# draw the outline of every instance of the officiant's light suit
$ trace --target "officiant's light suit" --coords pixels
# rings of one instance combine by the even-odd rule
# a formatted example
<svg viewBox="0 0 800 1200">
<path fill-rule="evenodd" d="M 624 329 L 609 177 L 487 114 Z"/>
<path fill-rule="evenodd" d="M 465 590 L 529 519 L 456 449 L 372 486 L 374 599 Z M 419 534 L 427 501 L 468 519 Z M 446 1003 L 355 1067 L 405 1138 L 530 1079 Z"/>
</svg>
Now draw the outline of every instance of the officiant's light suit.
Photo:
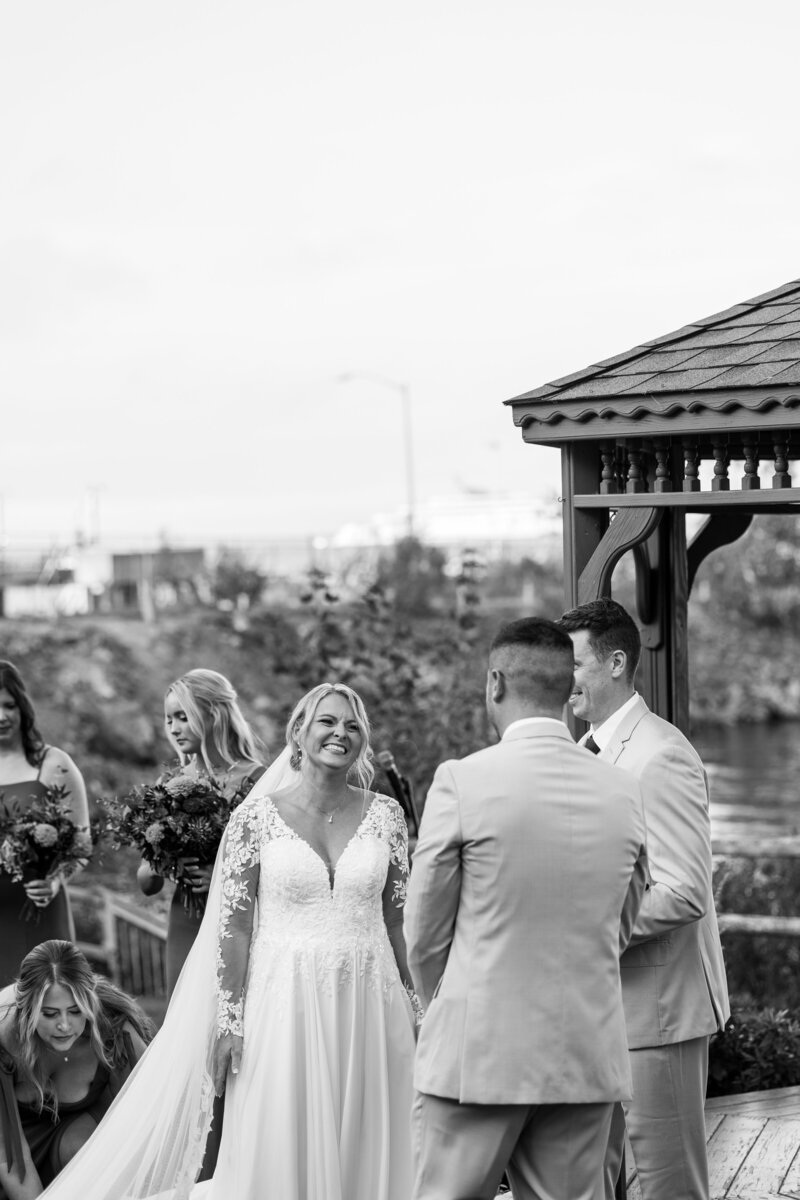
<svg viewBox="0 0 800 1200">
<path fill-rule="evenodd" d="M 414 1084 L 423 1097 L 425 1120 L 416 1119 L 416 1150 L 420 1164 L 416 1196 L 425 1200 L 492 1195 L 507 1158 L 516 1200 L 537 1195 L 593 1200 L 602 1187 L 602 1162 L 613 1101 L 630 1098 L 631 1086 L 619 969 L 620 946 L 627 942 L 646 887 L 645 826 L 639 785 L 629 775 L 598 762 L 575 744 L 563 722 L 543 718 L 518 721 L 508 727 L 501 742 L 465 759 L 440 765 L 428 795 L 412 869 L 406 916 L 409 961 L 415 984 L 428 1009 L 420 1031 Z"/>
</svg>

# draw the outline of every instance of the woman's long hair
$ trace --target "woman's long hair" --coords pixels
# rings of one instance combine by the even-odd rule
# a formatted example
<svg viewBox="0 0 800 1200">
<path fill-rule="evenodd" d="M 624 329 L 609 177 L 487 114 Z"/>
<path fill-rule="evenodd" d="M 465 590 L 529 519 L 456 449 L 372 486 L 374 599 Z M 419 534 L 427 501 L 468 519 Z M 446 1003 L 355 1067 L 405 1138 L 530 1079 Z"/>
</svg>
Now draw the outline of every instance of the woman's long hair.
<svg viewBox="0 0 800 1200">
<path fill-rule="evenodd" d="M 298 702 L 289 719 L 286 729 L 286 743 L 294 751 L 299 748 L 302 752 L 303 739 L 319 704 L 327 695 L 336 694 L 343 696 L 350 704 L 362 738 L 362 743 L 357 757 L 351 769 L 363 789 L 369 789 L 375 773 L 372 761 L 373 753 L 370 743 L 371 728 L 364 704 L 359 695 L 347 685 L 339 683 L 323 683 L 312 689 Z"/>
<path fill-rule="evenodd" d="M 0 660 L 0 690 L 7 690 L 16 704 L 20 714 L 20 728 L 23 751 L 28 762 L 33 766 L 40 766 L 46 748 L 44 740 L 37 726 L 34 707 L 27 693 L 21 674 L 14 664 L 6 660 Z"/>
<path fill-rule="evenodd" d="M 186 673 L 168 687 L 165 698 L 172 693 L 186 715 L 189 728 L 200 741 L 200 756 L 208 772 L 212 775 L 219 765 L 211 762 L 209 750 L 212 745 L 221 760 L 231 766 L 240 761 L 252 762 L 256 766 L 264 765 L 258 755 L 258 741 L 239 707 L 237 693 L 228 679 L 218 672 L 198 667 Z M 176 746 L 182 764 L 186 764 L 188 757 Z M 166 733 L 170 736 L 165 720 Z"/>
<path fill-rule="evenodd" d="M 39 1112 L 46 1107 L 56 1114 L 58 1105 L 51 1080 L 43 1062 L 44 1046 L 36 1031 L 47 990 L 53 985 L 59 985 L 68 990 L 86 1019 L 86 1028 L 81 1036 L 87 1037 L 98 1060 L 110 1068 L 121 1065 L 120 1050 L 122 1027 L 128 1020 L 145 1042 L 151 1041 L 154 1030 L 148 1019 L 133 1001 L 107 980 L 95 975 L 84 955 L 70 941 L 53 939 L 40 943 L 22 960 L 15 988 L 15 1017 L 16 1051 L 20 1073 L 36 1089 Z"/>
</svg>

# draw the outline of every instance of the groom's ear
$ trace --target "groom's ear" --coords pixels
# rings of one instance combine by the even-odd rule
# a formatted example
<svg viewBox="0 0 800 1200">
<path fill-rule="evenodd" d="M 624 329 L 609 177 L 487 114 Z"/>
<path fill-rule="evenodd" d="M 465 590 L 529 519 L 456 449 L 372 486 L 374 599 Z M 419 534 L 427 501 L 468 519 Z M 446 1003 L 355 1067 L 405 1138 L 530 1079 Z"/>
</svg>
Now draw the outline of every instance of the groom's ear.
<svg viewBox="0 0 800 1200">
<path fill-rule="evenodd" d="M 502 701 L 507 691 L 507 683 L 503 672 L 497 668 L 491 667 L 488 672 L 487 687 L 487 691 L 492 701 L 496 703 Z"/>
</svg>

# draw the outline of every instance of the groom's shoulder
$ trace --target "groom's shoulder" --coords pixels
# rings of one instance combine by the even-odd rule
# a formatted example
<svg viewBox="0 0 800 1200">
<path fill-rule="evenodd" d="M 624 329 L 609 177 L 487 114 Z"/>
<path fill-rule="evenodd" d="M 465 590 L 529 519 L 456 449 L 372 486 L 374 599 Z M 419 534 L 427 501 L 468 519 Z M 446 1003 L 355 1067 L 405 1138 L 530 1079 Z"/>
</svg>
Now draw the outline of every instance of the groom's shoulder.
<svg viewBox="0 0 800 1200">
<path fill-rule="evenodd" d="M 479 770 L 496 762 L 506 748 L 502 742 L 498 742 L 472 752 L 460 758 L 448 760 L 442 763 L 439 770 L 446 770 L 455 775 L 466 774 L 474 770 Z"/>
</svg>

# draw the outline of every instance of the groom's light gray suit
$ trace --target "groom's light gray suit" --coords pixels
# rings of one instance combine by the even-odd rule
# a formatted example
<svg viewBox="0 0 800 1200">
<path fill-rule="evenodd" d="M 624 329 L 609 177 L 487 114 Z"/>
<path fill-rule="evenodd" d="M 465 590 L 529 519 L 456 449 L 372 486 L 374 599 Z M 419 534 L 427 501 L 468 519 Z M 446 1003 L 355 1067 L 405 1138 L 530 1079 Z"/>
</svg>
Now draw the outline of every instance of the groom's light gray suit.
<svg viewBox="0 0 800 1200">
<path fill-rule="evenodd" d="M 428 795 L 412 870 L 405 918 L 409 960 L 415 984 L 428 1009 L 420 1031 L 415 1076 L 418 1098 L 415 1122 L 418 1200 L 492 1196 L 507 1162 L 516 1200 L 541 1195 L 586 1200 L 602 1194 L 602 1163 L 613 1101 L 630 1098 L 631 1087 L 619 970 L 619 949 L 627 943 L 646 888 L 645 828 L 639 784 L 623 772 L 599 762 L 577 747 L 562 722 L 526 719 L 509 727 L 501 743 L 439 767 Z"/>
</svg>

